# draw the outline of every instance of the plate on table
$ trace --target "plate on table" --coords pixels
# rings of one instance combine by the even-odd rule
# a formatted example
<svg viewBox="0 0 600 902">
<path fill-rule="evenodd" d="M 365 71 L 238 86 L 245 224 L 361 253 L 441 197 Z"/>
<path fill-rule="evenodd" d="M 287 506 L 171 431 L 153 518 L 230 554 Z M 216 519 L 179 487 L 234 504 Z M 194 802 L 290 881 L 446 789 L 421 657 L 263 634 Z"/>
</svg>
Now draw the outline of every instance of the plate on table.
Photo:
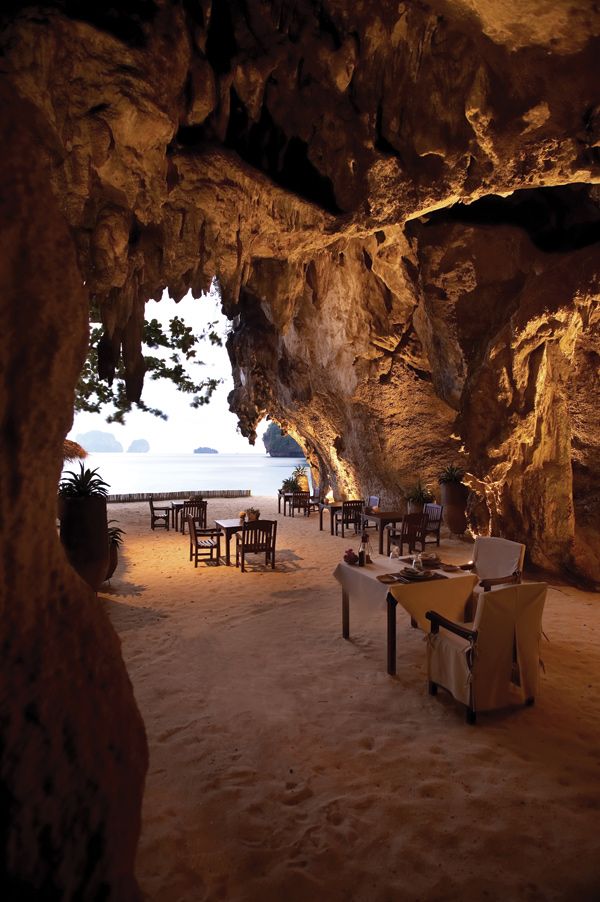
<svg viewBox="0 0 600 902">
<path fill-rule="evenodd" d="M 405 578 L 411 580 L 418 581 L 427 579 L 431 578 L 431 574 L 427 572 L 415 569 L 411 567 L 406 567 L 401 571 L 401 575 Z"/>
<path fill-rule="evenodd" d="M 400 574 L 394 573 L 396 574 L 383 574 L 376 577 L 378 581 L 384 584 L 388 585 L 405 582 L 406 581 L 404 576 Z"/>
<path fill-rule="evenodd" d="M 456 565 L 450 564 L 442 564 L 441 569 L 445 572 L 459 572 L 461 569 L 461 567 Z"/>
</svg>

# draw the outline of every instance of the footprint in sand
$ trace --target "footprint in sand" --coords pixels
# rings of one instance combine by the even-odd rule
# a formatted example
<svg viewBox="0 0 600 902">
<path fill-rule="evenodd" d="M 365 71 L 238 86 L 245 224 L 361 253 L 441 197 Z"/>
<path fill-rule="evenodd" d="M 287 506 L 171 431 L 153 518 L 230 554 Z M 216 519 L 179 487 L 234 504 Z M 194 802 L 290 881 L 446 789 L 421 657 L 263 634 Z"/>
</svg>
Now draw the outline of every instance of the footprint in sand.
<svg viewBox="0 0 600 902">
<path fill-rule="evenodd" d="M 285 792 L 281 800 L 284 805 L 291 806 L 296 805 L 312 797 L 314 792 L 307 786 L 302 787 L 298 787 L 297 784 L 288 783 L 286 785 Z"/>
</svg>

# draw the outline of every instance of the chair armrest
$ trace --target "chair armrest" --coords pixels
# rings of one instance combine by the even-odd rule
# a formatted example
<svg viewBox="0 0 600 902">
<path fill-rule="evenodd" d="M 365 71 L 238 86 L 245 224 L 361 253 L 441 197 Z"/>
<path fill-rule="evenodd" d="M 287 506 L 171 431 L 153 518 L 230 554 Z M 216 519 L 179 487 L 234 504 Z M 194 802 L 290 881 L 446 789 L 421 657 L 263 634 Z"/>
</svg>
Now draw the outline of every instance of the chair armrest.
<svg viewBox="0 0 600 902">
<path fill-rule="evenodd" d="M 504 585 L 517 584 L 521 582 L 521 571 L 517 570 L 509 576 L 496 578 L 483 579 L 479 583 L 479 587 L 482 587 L 486 591 L 490 591 L 493 585 Z"/>
<path fill-rule="evenodd" d="M 220 529 L 210 528 L 203 529 L 197 528 L 196 531 L 196 535 L 209 536 L 217 536 L 222 534 Z"/>
<path fill-rule="evenodd" d="M 449 620 L 440 614 L 434 611 L 428 611 L 425 616 L 431 623 L 431 633 L 437 634 L 441 625 L 445 629 L 467 640 L 475 640 L 477 637 L 477 631 L 468 628 Z"/>
</svg>

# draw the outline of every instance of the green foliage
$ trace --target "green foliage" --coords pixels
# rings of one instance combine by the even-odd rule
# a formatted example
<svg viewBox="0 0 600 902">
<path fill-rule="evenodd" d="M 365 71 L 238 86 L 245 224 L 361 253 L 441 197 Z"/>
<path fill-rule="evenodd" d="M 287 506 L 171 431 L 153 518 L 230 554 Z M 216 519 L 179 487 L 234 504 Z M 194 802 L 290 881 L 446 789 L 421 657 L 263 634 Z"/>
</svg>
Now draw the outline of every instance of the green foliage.
<svg viewBox="0 0 600 902">
<path fill-rule="evenodd" d="M 302 449 L 291 436 L 283 434 L 277 424 L 272 422 L 269 425 L 263 437 L 263 441 L 266 450 L 269 455 L 275 457 L 304 457 Z"/>
<path fill-rule="evenodd" d="M 292 476 L 283 480 L 282 485 L 282 491 L 289 493 L 294 493 L 300 491 L 300 487 L 296 477 Z"/>
<path fill-rule="evenodd" d="M 123 540 L 122 536 L 126 533 L 123 529 L 117 526 L 111 526 L 111 524 L 118 523 L 119 521 L 110 519 L 108 522 L 108 533 L 109 545 L 114 545 L 119 546 L 123 544 Z"/>
<path fill-rule="evenodd" d="M 254 519 L 258 520 L 260 517 L 260 510 L 252 507 L 246 508 L 246 513 L 247 519 Z"/>
<path fill-rule="evenodd" d="M 88 469 L 81 463 L 79 472 L 73 471 L 66 471 L 65 476 L 60 482 L 58 491 L 59 495 L 64 498 L 98 496 L 107 497 L 109 485 L 102 478 L 97 475 L 97 468 L 93 470 Z"/>
<path fill-rule="evenodd" d="M 434 501 L 434 496 L 430 489 L 422 484 L 420 478 L 415 484 L 404 491 L 405 500 L 415 503 L 430 503 Z"/>
<path fill-rule="evenodd" d="M 299 465 L 294 468 L 291 475 L 297 479 L 301 477 L 307 477 L 307 466 Z"/>
<path fill-rule="evenodd" d="M 464 476 L 464 471 L 461 467 L 454 465 L 448 465 L 443 469 L 439 475 L 438 480 L 440 484 L 457 483 L 461 483 Z"/>
<path fill-rule="evenodd" d="M 166 359 L 151 355 L 144 355 L 146 377 L 154 381 L 162 379 L 171 381 L 181 393 L 193 395 L 190 406 L 196 408 L 208 403 L 217 386 L 223 380 L 210 378 L 197 381 L 186 372 L 186 364 L 201 366 L 202 362 L 197 359 L 197 346 L 206 339 L 213 345 L 222 345 L 222 341 L 215 329 L 215 323 L 209 323 L 203 332 L 197 334 L 179 317 L 174 317 L 169 324 L 169 329 L 166 333 L 156 318 L 144 323 L 143 343 L 146 348 L 153 349 L 162 348 L 173 353 Z M 135 404 L 126 398 L 123 363 L 120 362 L 115 374 L 115 380 L 111 383 L 101 380 L 98 374 L 98 344 L 102 336 L 102 328 L 93 325 L 90 336 L 90 348 L 77 385 L 75 399 L 75 411 L 97 413 L 107 406 L 113 405 L 115 410 L 106 417 L 107 422 L 124 423 L 126 414 L 134 407 L 166 420 L 168 416 L 160 409 L 149 407 L 141 400 Z"/>
</svg>

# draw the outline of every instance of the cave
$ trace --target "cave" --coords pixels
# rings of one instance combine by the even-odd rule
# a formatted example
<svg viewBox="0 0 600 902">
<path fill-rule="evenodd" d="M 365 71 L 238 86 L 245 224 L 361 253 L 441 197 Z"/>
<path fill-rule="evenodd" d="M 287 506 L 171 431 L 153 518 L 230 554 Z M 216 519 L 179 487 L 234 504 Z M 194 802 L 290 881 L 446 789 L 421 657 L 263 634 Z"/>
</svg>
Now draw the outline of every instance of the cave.
<svg viewBox="0 0 600 902">
<path fill-rule="evenodd" d="M 100 364 L 107 375 L 122 356 L 132 400 L 143 391 L 141 329 L 147 300 L 203 293 L 216 278 L 233 331 L 227 344 L 235 385 L 229 403 L 249 439 L 267 414 L 300 440 L 319 484 L 365 497 L 378 485 L 389 504 L 416 475 L 431 481 L 447 463 L 460 462 L 472 493 L 471 529 L 525 542 L 531 567 L 593 590 L 600 586 L 600 385 L 599 278 L 600 264 L 600 12 L 586 0 L 527 0 L 511 6 L 497 0 L 413 0 L 397 4 L 334 1 L 136 0 L 118 6 L 53 0 L 5 5 L 0 16 L 2 59 L 2 488 L 2 838 L 6 899 L 138 899 L 133 869 L 147 756 L 144 729 L 116 637 L 105 615 L 71 572 L 55 532 L 55 511 L 62 443 L 72 421 L 74 388 L 86 351 L 90 307 L 100 311 L 105 335 Z"/>
</svg>

